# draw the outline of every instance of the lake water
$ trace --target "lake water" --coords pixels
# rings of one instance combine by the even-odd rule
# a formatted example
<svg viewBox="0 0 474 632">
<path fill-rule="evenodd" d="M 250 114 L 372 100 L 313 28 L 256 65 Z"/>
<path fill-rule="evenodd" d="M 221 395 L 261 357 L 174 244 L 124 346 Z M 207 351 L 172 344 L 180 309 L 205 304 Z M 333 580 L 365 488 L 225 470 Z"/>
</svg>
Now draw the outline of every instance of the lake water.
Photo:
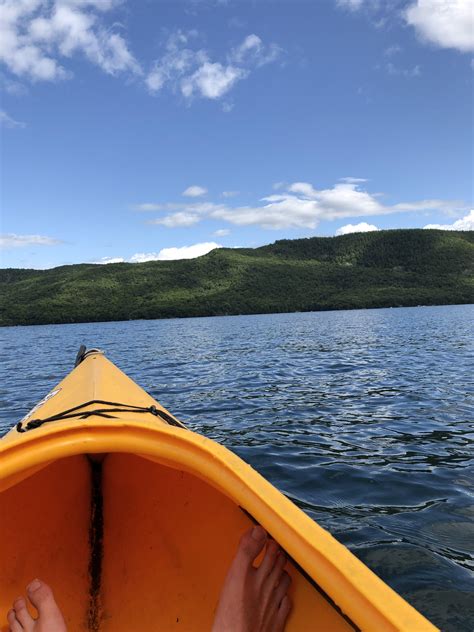
<svg viewBox="0 0 474 632">
<path fill-rule="evenodd" d="M 257 469 L 444 631 L 474 631 L 474 405 L 473 337 L 474 305 L 309 313 L 1 328 L 0 434 L 17 421 L 71 369 L 80 344 L 104 349 L 110 359 L 192 428 L 227 445 Z"/>
</svg>

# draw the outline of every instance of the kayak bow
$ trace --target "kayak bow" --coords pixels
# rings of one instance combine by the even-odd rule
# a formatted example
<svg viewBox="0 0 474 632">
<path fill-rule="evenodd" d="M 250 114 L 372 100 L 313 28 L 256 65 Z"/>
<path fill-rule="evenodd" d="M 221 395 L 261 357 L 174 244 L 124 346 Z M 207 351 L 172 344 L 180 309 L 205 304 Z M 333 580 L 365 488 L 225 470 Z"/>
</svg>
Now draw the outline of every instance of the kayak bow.
<svg viewBox="0 0 474 632">
<path fill-rule="evenodd" d="M 53 587 L 70 631 L 121 632 L 183 630 L 197 632 L 210 630 L 220 589 L 242 533 L 254 522 L 261 524 L 289 555 L 287 570 L 292 577 L 291 597 L 294 605 L 286 628 L 288 632 L 369 630 L 376 632 L 429 632 L 437 629 L 331 536 L 246 463 L 222 445 L 188 429 L 96 349 L 83 354 L 76 368 L 0 441 L 0 621 L 5 622 L 8 609 L 30 580 L 39 575 Z"/>
</svg>

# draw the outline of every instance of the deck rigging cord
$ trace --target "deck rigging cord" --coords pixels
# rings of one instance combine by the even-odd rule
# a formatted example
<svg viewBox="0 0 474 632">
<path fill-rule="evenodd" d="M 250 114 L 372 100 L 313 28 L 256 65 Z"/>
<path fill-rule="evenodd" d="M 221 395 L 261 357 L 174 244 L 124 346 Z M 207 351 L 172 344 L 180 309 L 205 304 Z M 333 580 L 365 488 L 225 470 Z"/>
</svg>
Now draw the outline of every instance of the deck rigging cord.
<svg viewBox="0 0 474 632">
<path fill-rule="evenodd" d="M 32 419 L 23 426 L 21 420 L 16 426 L 16 430 L 20 433 L 41 427 L 43 424 L 73 418 L 86 419 L 92 416 L 97 416 L 110 419 L 116 418 L 116 416 L 110 413 L 120 412 L 137 413 L 149 413 L 161 419 L 171 426 L 181 427 L 185 427 L 170 415 L 164 411 L 159 409 L 154 405 L 147 407 L 143 407 L 127 404 L 102 400 L 90 400 L 79 405 L 43 419 Z M 94 404 L 99 404 L 107 406 L 107 408 L 100 408 L 86 411 L 81 409 Z"/>
</svg>

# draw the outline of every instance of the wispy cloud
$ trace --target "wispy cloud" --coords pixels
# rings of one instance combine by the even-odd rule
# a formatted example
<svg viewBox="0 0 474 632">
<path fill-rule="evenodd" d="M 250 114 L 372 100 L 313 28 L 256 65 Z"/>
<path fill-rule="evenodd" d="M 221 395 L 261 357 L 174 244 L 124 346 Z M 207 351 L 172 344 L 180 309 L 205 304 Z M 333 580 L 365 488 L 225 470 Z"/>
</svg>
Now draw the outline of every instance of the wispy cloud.
<svg viewBox="0 0 474 632">
<path fill-rule="evenodd" d="M 247 77 L 253 70 L 276 60 L 282 51 L 276 44 L 265 45 L 257 35 L 251 33 L 238 46 L 234 48 L 220 61 L 212 60 L 208 51 L 193 45 L 199 36 L 196 31 L 185 32 L 178 30 L 168 38 L 163 55 L 155 61 L 151 70 L 145 80 L 150 92 L 154 94 L 167 87 L 174 92 L 180 93 L 188 102 L 197 97 L 214 100 L 219 99 L 228 93 L 237 82 Z M 231 104 L 226 103 L 224 109 L 229 112 L 232 108 Z"/>
<path fill-rule="evenodd" d="M 384 55 L 388 57 L 391 57 L 401 52 L 402 48 L 398 45 L 395 44 L 388 47 L 384 50 Z"/>
<path fill-rule="evenodd" d="M 405 68 L 398 66 L 391 62 L 389 62 L 383 66 L 383 67 L 389 75 L 396 76 L 401 76 L 407 78 L 412 78 L 421 76 L 421 65 L 415 65 L 409 68 Z"/>
<path fill-rule="evenodd" d="M 14 233 L 0 234 L 0 248 L 6 249 L 13 248 L 19 248 L 29 246 L 51 246 L 63 243 L 61 240 L 47 236 L 37 235 L 19 235 Z"/>
<path fill-rule="evenodd" d="M 7 77 L 5 74 L 1 73 L 0 76 L 0 82 L 2 87 L 5 92 L 11 95 L 16 96 L 23 96 L 27 94 L 28 90 L 24 84 L 20 82 Z M 0 29 L 1 32 L 1 26 Z M 1 42 L 0 45 L 1 48 Z"/>
<path fill-rule="evenodd" d="M 9 128 L 26 128 L 26 123 L 18 121 L 13 118 L 4 111 L 0 109 L 0 125 Z"/>
<path fill-rule="evenodd" d="M 74 56 L 84 57 L 110 75 L 122 73 L 143 78 L 144 84 L 152 95 L 166 88 L 182 96 L 188 104 L 195 98 L 217 100 L 228 94 L 235 85 L 256 70 L 277 60 L 284 51 L 274 43 L 265 44 L 257 34 L 249 34 L 238 44 L 215 60 L 206 49 L 198 45 L 200 34 L 194 30 L 186 31 L 177 30 L 168 37 L 162 56 L 154 61 L 150 70 L 145 74 L 140 63 L 131 51 L 126 40 L 119 31 L 122 25 L 106 19 L 123 0 L 0 0 L 0 60 L 13 75 L 29 81 L 56 81 L 71 78 L 72 74 L 67 62 Z M 23 91 L 22 84 L 10 82 L 6 88 L 10 93 Z M 232 111 L 233 103 L 225 100 L 222 108 L 226 113 Z"/>
<path fill-rule="evenodd" d="M 3 0 L 1 4 L 2 15 L 0 25 L 0 59 L 14 75 L 36 81 L 54 81 L 70 77 L 72 73 L 62 65 L 69 58 L 77 54 L 82 55 L 107 73 L 113 75 L 123 72 L 141 74 L 141 69 L 123 37 L 114 29 L 114 24 L 105 25 L 102 16 L 119 4 L 119 0 L 19 0 L 15 2 Z"/>
<path fill-rule="evenodd" d="M 233 63 L 242 64 L 251 64 L 260 67 L 273 62 L 279 58 L 283 51 L 279 46 L 273 43 L 266 47 L 260 37 L 255 34 L 249 34 L 236 48 L 232 49 L 229 55 L 229 61 Z"/>
<path fill-rule="evenodd" d="M 467 215 L 457 220 L 451 224 L 429 224 L 423 227 L 426 229 L 438 229 L 442 230 L 465 231 L 469 231 L 474 230 L 474 209 L 472 209 Z"/>
<path fill-rule="evenodd" d="M 375 216 L 403 212 L 435 210 L 448 213 L 457 212 L 465 208 L 462 202 L 450 200 L 431 199 L 403 202 L 387 205 L 382 202 L 380 193 L 371 193 L 361 187 L 366 179 L 349 177 L 335 184 L 332 188 L 316 189 L 312 184 L 305 182 L 296 182 L 286 186 L 277 192 L 260 199 L 260 203 L 252 206 L 232 206 L 225 204 L 211 202 L 187 203 L 147 204 L 138 205 L 134 208 L 145 211 L 163 211 L 169 213 L 164 216 L 151 220 L 151 223 L 164 225 L 169 227 L 193 225 L 205 219 L 222 220 L 234 225 L 256 225 L 270 229 L 303 228 L 316 228 L 320 221 Z"/>
<path fill-rule="evenodd" d="M 369 180 L 365 178 L 351 177 L 344 177 L 340 179 L 340 180 L 347 183 L 356 184 L 363 183 L 368 181 Z"/>
</svg>

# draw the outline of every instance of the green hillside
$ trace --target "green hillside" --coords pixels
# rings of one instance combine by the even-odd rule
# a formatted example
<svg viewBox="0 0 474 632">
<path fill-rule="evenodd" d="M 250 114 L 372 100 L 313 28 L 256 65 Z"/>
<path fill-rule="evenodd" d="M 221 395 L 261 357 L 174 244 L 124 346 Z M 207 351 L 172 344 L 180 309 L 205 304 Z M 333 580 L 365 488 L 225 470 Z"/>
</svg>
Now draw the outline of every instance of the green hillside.
<svg viewBox="0 0 474 632">
<path fill-rule="evenodd" d="M 284 240 L 256 249 L 219 249 L 197 259 L 174 261 L 157 261 L 138 264 L 121 263 L 104 265 L 84 264 L 59 267 L 47 270 L 0 269 L 0 325 L 63 323 L 217 315 L 442 304 L 474 303 L 474 231 L 462 232 L 416 229 L 352 234 L 338 237 Z"/>
</svg>

